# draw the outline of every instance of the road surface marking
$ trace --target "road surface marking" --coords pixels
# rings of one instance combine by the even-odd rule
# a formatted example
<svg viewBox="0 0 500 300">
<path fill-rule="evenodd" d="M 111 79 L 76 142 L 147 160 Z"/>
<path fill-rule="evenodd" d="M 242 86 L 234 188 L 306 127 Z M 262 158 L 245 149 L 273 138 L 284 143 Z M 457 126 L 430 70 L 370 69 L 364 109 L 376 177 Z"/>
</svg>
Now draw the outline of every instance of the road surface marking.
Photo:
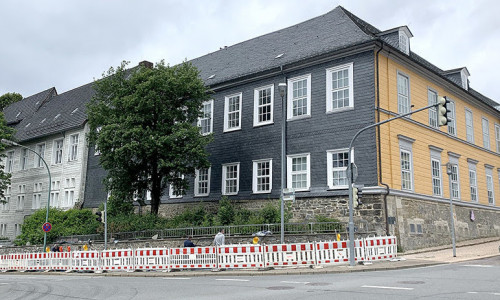
<svg viewBox="0 0 500 300">
<path fill-rule="evenodd" d="M 8 285 L 10 283 L 0 283 L 0 285 Z"/>
<path fill-rule="evenodd" d="M 371 288 L 386 289 L 403 290 L 413 290 L 414 288 L 397 287 L 378 286 L 371 286 L 365 285 L 361 287 L 367 288 Z"/>
<path fill-rule="evenodd" d="M 479 292 L 468 292 L 468 294 L 477 294 Z"/>
<path fill-rule="evenodd" d="M 302 282 L 288 281 L 281 281 L 281 283 L 285 283 L 296 284 L 307 284 L 311 282 Z"/>
<path fill-rule="evenodd" d="M 247 282 L 250 280 L 242 279 L 215 279 L 218 281 L 236 281 L 243 282 Z"/>
<path fill-rule="evenodd" d="M 474 267 L 489 268 L 494 266 L 491 265 L 462 265 L 465 267 Z"/>
<path fill-rule="evenodd" d="M 192 278 L 178 277 L 166 277 L 168 278 L 164 278 L 162 279 L 171 280 L 189 280 Z"/>
</svg>

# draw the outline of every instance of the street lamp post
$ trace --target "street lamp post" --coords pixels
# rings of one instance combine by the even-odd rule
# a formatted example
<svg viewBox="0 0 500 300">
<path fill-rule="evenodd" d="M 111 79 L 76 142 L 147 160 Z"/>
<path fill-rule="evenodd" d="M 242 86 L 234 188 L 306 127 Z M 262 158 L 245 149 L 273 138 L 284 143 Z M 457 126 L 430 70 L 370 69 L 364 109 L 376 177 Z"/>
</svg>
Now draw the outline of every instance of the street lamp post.
<svg viewBox="0 0 500 300">
<path fill-rule="evenodd" d="M 284 98 L 285 98 L 287 85 L 286 83 L 279 83 L 278 87 L 282 102 L 282 111 L 281 146 L 281 185 L 280 196 L 281 226 L 281 236 L 280 236 L 282 245 L 284 242 L 284 193 L 285 183 L 286 167 L 285 162 L 286 164 L 286 157 L 285 159 L 286 153 L 286 106 Z"/>
<path fill-rule="evenodd" d="M 449 178 L 449 182 L 450 202 L 450 221 L 451 233 L 453 252 L 453 257 L 456 257 L 456 248 L 455 231 L 454 220 L 453 209 L 453 205 L 452 184 L 452 178 L 451 178 L 453 173 L 452 170 L 453 165 L 449 162 L 446 164 L 447 174 Z"/>
<path fill-rule="evenodd" d="M 5 139 L 1 139 L 1 143 L 8 146 L 17 146 L 28 150 L 36 154 L 42 161 L 47 169 L 49 181 L 48 182 L 48 196 L 46 212 L 46 216 L 45 223 L 49 222 L 48 221 L 48 218 L 50 206 L 51 185 L 51 177 L 50 170 L 46 162 L 42 156 L 40 154 L 33 150 L 28 147 L 21 145 L 20 144 L 10 140 Z M 43 251 L 47 250 L 46 249 L 47 236 L 47 232 L 44 231 L 44 240 Z"/>
</svg>

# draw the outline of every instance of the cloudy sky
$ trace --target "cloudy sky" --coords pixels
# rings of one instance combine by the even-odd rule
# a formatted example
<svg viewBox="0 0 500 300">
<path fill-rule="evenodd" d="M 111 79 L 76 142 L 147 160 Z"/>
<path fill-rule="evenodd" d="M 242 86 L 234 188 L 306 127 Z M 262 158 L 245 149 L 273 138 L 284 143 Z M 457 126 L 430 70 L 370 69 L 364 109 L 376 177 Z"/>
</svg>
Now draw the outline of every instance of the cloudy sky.
<svg viewBox="0 0 500 300">
<path fill-rule="evenodd" d="M 500 85 L 496 71 L 500 69 L 500 1 L 494 0 L 336 0 L 116 0 L 0 0 L 0 95 L 9 92 L 19 92 L 25 97 L 54 86 L 61 93 L 101 77 L 102 73 L 110 67 L 119 65 L 122 60 L 130 61 L 132 66 L 143 60 L 157 62 L 163 59 L 170 64 L 176 64 L 185 59 L 192 59 L 230 45 L 322 15 L 340 5 L 382 31 L 406 24 L 414 35 L 411 41 L 412 50 L 444 70 L 466 66 L 471 74 L 470 79 L 471 87 L 500 103 Z"/>
</svg>

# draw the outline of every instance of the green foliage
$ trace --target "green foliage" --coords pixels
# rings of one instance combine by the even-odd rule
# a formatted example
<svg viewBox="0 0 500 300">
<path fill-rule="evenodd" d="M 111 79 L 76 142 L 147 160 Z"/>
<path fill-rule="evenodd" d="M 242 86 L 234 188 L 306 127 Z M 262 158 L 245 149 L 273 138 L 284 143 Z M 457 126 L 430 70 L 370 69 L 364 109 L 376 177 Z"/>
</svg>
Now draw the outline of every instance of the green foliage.
<svg viewBox="0 0 500 300">
<path fill-rule="evenodd" d="M 6 155 L 3 153 L 6 148 L 4 144 L 0 143 L 0 203 L 4 203 L 5 199 L 4 191 L 5 191 L 10 183 L 11 174 L 4 171 L 5 169 L 5 159 Z M 13 137 L 13 129 L 7 126 L 6 123 L 3 112 L 0 109 L 0 139 L 6 139 L 11 140 Z"/>
<path fill-rule="evenodd" d="M 212 137 L 202 135 L 196 124 L 201 112 L 202 103 L 209 98 L 208 90 L 199 76 L 199 72 L 194 66 L 187 62 L 171 67 L 161 62 L 150 68 L 141 66 L 127 70 L 125 61 L 116 69 L 110 68 L 101 80 L 95 81 L 94 86 L 96 93 L 87 107 L 87 111 L 90 128 L 88 142 L 97 146 L 101 153 L 100 164 L 109 172 L 105 182 L 109 190 L 120 195 L 116 200 L 128 201 L 135 191 L 140 195 L 145 195 L 147 191 L 151 191 L 151 213 L 157 214 L 162 194 L 169 184 L 173 185 L 176 191 L 185 191 L 188 187 L 188 176 L 195 176 L 195 170 L 209 167 L 208 155 L 205 149 Z M 114 203 L 117 212 L 121 209 L 129 210 L 128 204 L 124 207 Z"/>
<path fill-rule="evenodd" d="M 19 101 L 23 99 L 22 95 L 14 92 L 15 93 L 7 93 L 0 96 L 0 110 L 1 112 L 4 108 L 13 103 Z"/>
<path fill-rule="evenodd" d="M 217 215 L 217 221 L 218 225 L 229 225 L 234 223 L 235 219 L 235 211 L 233 206 L 229 199 L 225 196 L 223 196 L 221 200 L 219 202 L 219 207 Z"/>
<path fill-rule="evenodd" d="M 91 210 L 85 209 L 81 210 L 75 209 L 71 209 L 67 211 L 62 211 L 58 209 L 52 208 L 49 211 L 49 221 L 52 225 L 52 230 L 47 233 L 47 244 L 54 242 L 59 236 L 64 236 L 82 234 L 94 234 L 101 223 L 97 222 Z M 16 238 L 15 243 L 18 245 L 25 245 L 28 241 L 32 244 L 43 244 L 44 233 L 42 227 L 45 222 L 46 214 L 46 209 L 40 209 L 25 219 L 22 229 L 22 233 Z"/>
<path fill-rule="evenodd" d="M 120 192 L 121 191 L 113 191 L 108 199 L 107 209 L 108 217 L 116 216 L 121 215 L 128 215 L 133 214 L 134 210 L 133 204 L 132 195 L 128 195 Z"/>
</svg>

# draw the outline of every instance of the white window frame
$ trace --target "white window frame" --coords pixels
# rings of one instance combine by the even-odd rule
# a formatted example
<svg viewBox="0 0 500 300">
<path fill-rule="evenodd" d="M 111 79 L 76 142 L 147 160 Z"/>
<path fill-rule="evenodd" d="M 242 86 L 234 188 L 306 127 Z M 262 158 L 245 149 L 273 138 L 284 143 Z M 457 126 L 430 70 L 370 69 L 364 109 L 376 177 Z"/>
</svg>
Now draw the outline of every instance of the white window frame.
<svg viewBox="0 0 500 300">
<path fill-rule="evenodd" d="M 489 205 L 495 205 L 494 187 L 493 184 L 493 177 L 491 174 L 487 174 L 486 177 L 487 196 Z"/>
<path fill-rule="evenodd" d="M 7 225 L 6 223 L 2 223 L 1 225 L 0 223 L 0 236 L 2 237 L 6 237 L 7 235 Z"/>
<path fill-rule="evenodd" d="M 311 175 L 310 168 L 311 163 L 310 158 L 310 153 L 300 153 L 302 154 L 287 155 L 287 188 L 293 188 L 293 176 L 296 175 L 305 173 L 306 175 L 306 187 L 302 188 L 294 188 L 295 191 L 309 191 L 310 187 L 311 179 L 310 180 Z M 298 158 L 302 158 L 304 157 L 307 159 L 306 164 L 306 169 L 304 172 L 303 170 L 299 171 L 293 171 L 293 159 Z"/>
<path fill-rule="evenodd" d="M 16 210 L 18 211 L 22 211 L 24 208 L 25 199 L 25 195 L 24 194 L 22 195 L 18 195 L 17 197 L 17 201 L 16 205 L 17 203 Z"/>
<path fill-rule="evenodd" d="M 410 77 L 402 72 L 398 71 L 397 74 L 397 96 L 398 114 L 402 114 L 407 113 L 411 111 L 411 99 L 410 94 L 411 96 L 410 87 Z M 399 80 L 406 79 L 406 84 L 407 94 L 406 96 L 400 88 L 401 84 Z M 405 102 L 407 103 L 403 103 L 403 101 Z M 405 110 L 402 109 L 405 108 Z"/>
<path fill-rule="evenodd" d="M 51 192 L 50 205 L 52 207 L 58 207 L 60 206 L 59 199 L 60 192 L 58 191 L 53 191 Z"/>
<path fill-rule="evenodd" d="M 442 180 L 441 161 L 435 157 L 431 157 L 431 167 L 432 187 L 433 195 L 436 196 L 443 196 Z M 437 167 L 436 169 L 435 163 L 437 163 Z"/>
<path fill-rule="evenodd" d="M 476 170 L 469 168 L 469 175 L 470 195 L 471 198 L 470 198 L 472 202 L 478 202 L 479 197 L 478 199 L 477 179 L 477 174 Z"/>
<path fill-rule="evenodd" d="M 343 148 L 345 149 L 341 149 L 327 150 L 327 184 L 330 189 L 346 189 L 348 188 L 347 165 L 343 167 L 338 167 L 334 168 L 333 165 L 333 155 L 336 154 L 342 153 L 346 153 L 348 152 L 348 148 Z M 344 172 L 345 176 L 346 177 L 341 179 L 344 179 L 346 183 L 345 185 L 335 185 L 334 182 L 334 178 L 333 173 L 336 172 Z M 354 147 L 351 152 L 350 161 L 353 161 L 354 157 Z M 347 164 L 349 163 L 349 159 L 348 157 Z"/>
<path fill-rule="evenodd" d="M 287 120 L 292 120 L 310 117 L 311 115 L 311 74 L 304 75 L 288 79 L 287 84 Z M 293 84 L 300 81 L 306 80 L 306 89 L 307 89 L 305 98 L 306 102 L 306 107 L 307 113 L 302 114 L 295 116 L 293 114 L 293 104 L 295 100 L 293 94 Z"/>
<path fill-rule="evenodd" d="M 498 124 L 496 124 L 494 125 L 495 129 L 495 136 L 496 152 L 499 153 L 500 153 L 500 125 Z"/>
<path fill-rule="evenodd" d="M 12 173 L 14 164 L 14 157 L 15 151 L 8 151 L 7 153 L 6 170 L 7 173 Z"/>
<path fill-rule="evenodd" d="M 78 150 L 79 138 L 79 134 L 73 134 L 68 138 L 70 139 L 68 155 L 68 161 L 76 161 L 78 158 Z"/>
<path fill-rule="evenodd" d="M 223 164 L 222 167 L 222 195 L 237 195 L 239 191 L 240 168 L 240 163 L 238 162 L 234 163 Z M 234 192 L 227 192 L 226 189 L 229 186 L 227 185 L 229 180 L 233 180 L 235 181 L 235 185 L 236 191 Z M 236 176 L 234 179 L 233 177 L 229 178 L 228 177 L 227 169 L 230 167 L 236 167 Z"/>
<path fill-rule="evenodd" d="M 46 147 L 46 143 L 41 143 L 36 145 L 36 152 L 43 158 L 45 155 Z M 44 164 L 42 160 L 38 155 L 37 158 L 36 157 L 35 162 L 34 167 L 37 168 L 44 167 Z"/>
<path fill-rule="evenodd" d="M 1 208 L 1 210 L 5 212 L 10 210 L 10 202 L 11 196 L 6 194 L 5 196 L 4 203 L 0 204 Z"/>
<path fill-rule="evenodd" d="M 487 118 L 483 117 L 482 120 L 482 128 L 483 146 L 484 148 L 490 150 L 491 148 L 490 142 L 489 125 L 489 121 Z"/>
<path fill-rule="evenodd" d="M 253 125 L 254 127 L 266 125 L 275 123 L 274 122 L 274 84 L 273 84 L 254 89 L 254 112 Z M 266 107 L 264 106 L 269 106 L 270 119 L 265 121 L 259 121 L 260 114 L 259 111 L 261 107 Z M 269 95 L 270 99 L 270 103 L 266 103 L 265 105 L 261 105 L 259 99 L 260 101 L 260 92 L 269 89 L 270 89 Z"/>
<path fill-rule="evenodd" d="M 35 193 L 34 195 L 33 193 L 32 209 L 40 209 L 41 205 L 41 193 Z"/>
<path fill-rule="evenodd" d="M 260 194 L 271 193 L 272 189 L 272 159 L 263 159 L 259 160 L 254 160 L 253 163 L 253 174 L 252 189 L 254 194 Z M 270 173 L 267 175 L 259 175 L 259 164 L 263 164 L 261 163 L 268 163 L 269 165 L 268 172 Z M 259 179 L 261 178 L 267 178 L 269 187 L 269 189 L 265 190 L 258 190 L 259 186 Z"/>
<path fill-rule="evenodd" d="M 354 106 L 353 83 L 353 62 L 346 64 L 326 69 L 326 113 L 331 112 L 340 111 L 353 108 Z M 333 74 L 339 72 L 344 71 L 347 70 L 348 80 L 348 86 L 340 88 L 336 87 L 335 89 L 333 86 Z M 342 107 L 333 108 L 333 94 L 342 91 L 348 91 L 348 104 L 347 106 L 343 105 Z"/>
<path fill-rule="evenodd" d="M 173 184 L 170 183 L 169 186 L 169 198 L 174 199 L 182 198 L 183 196 L 183 189 L 179 190 L 180 194 L 177 194 L 175 193 Z M 180 175 L 181 179 L 184 179 L 184 175 Z"/>
<path fill-rule="evenodd" d="M 466 141 L 474 144 L 474 133 L 473 118 L 473 114 L 471 110 L 467 108 L 465 110 L 465 116 L 466 136 Z M 470 115 L 470 119 L 469 117 Z"/>
<path fill-rule="evenodd" d="M 20 164 L 21 170 L 26 170 L 28 169 L 29 155 L 29 150 L 25 148 L 22 148 L 20 154 Z"/>
<path fill-rule="evenodd" d="M 434 105 L 434 107 L 429 108 L 429 126 L 435 128 L 439 128 L 438 121 L 438 116 L 437 109 Z M 438 93 L 434 90 L 430 88 L 428 88 L 428 105 L 435 104 L 437 103 L 438 99 Z"/>
<path fill-rule="evenodd" d="M 453 174 L 449 175 L 451 179 L 450 181 L 451 187 L 451 193 L 453 193 L 449 196 L 453 199 L 455 199 L 459 200 L 460 198 L 460 182 L 459 171 L 459 167 L 458 163 L 451 163 L 451 169 L 452 173 Z M 456 176 L 456 178 L 453 177 Z"/>
<path fill-rule="evenodd" d="M 401 190 L 414 191 L 413 172 L 412 151 L 408 149 L 402 148 L 400 146 L 400 157 L 401 179 Z M 408 157 L 408 168 L 403 169 L 403 159 L 402 155 L 407 153 Z M 407 180 L 405 175 L 409 175 L 409 180 Z M 409 187 L 406 185 L 410 185 Z"/>
<path fill-rule="evenodd" d="M 242 107 L 242 93 L 237 93 L 231 95 L 225 96 L 224 113 L 224 132 L 229 132 L 239 130 L 241 129 Z M 238 105 L 238 109 L 233 111 L 229 111 L 230 107 L 229 106 L 229 101 L 234 98 L 235 98 L 237 97 L 239 98 Z M 230 114 L 237 114 L 238 125 L 237 126 L 229 127 L 229 120 Z"/>
<path fill-rule="evenodd" d="M 208 196 L 210 193 L 210 185 L 211 171 L 211 167 L 202 170 L 207 170 L 207 180 L 200 181 L 200 170 L 198 169 L 195 170 L 196 178 L 195 176 L 194 191 L 194 196 L 197 197 Z M 200 190 L 200 184 L 202 183 L 206 183 L 207 187 L 207 192 L 205 193 L 201 193 Z"/>
<path fill-rule="evenodd" d="M 63 155 L 64 139 L 57 139 L 53 141 L 53 164 L 60 164 L 62 163 Z M 61 142 L 61 143 L 60 147 L 57 147 L 59 142 Z"/>
<path fill-rule="evenodd" d="M 64 202 L 62 206 L 63 207 L 70 207 L 74 206 L 75 200 L 75 191 L 72 189 L 67 189 L 69 190 L 65 190 L 64 198 Z"/>
<path fill-rule="evenodd" d="M 408 55 L 409 55 L 409 38 L 404 31 L 400 30 L 399 33 L 399 50 Z"/>
<path fill-rule="evenodd" d="M 456 106 L 454 101 L 450 100 L 450 102 L 447 107 L 448 107 L 450 111 L 447 115 L 449 120 L 450 120 L 447 125 L 447 130 L 448 134 L 455 136 L 457 135 L 456 124 Z"/>
<path fill-rule="evenodd" d="M 200 132 L 201 130 L 202 135 L 207 135 L 212 133 L 213 131 L 213 120 L 214 104 L 214 100 L 212 99 L 202 103 L 202 114 L 198 120 L 198 127 L 200 127 Z M 207 128 L 203 126 L 204 121 L 208 121 L 209 130 L 205 131 L 204 129 Z M 210 107 L 209 112 L 205 111 L 205 107 L 207 106 L 210 105 Z"/>
</svg>

